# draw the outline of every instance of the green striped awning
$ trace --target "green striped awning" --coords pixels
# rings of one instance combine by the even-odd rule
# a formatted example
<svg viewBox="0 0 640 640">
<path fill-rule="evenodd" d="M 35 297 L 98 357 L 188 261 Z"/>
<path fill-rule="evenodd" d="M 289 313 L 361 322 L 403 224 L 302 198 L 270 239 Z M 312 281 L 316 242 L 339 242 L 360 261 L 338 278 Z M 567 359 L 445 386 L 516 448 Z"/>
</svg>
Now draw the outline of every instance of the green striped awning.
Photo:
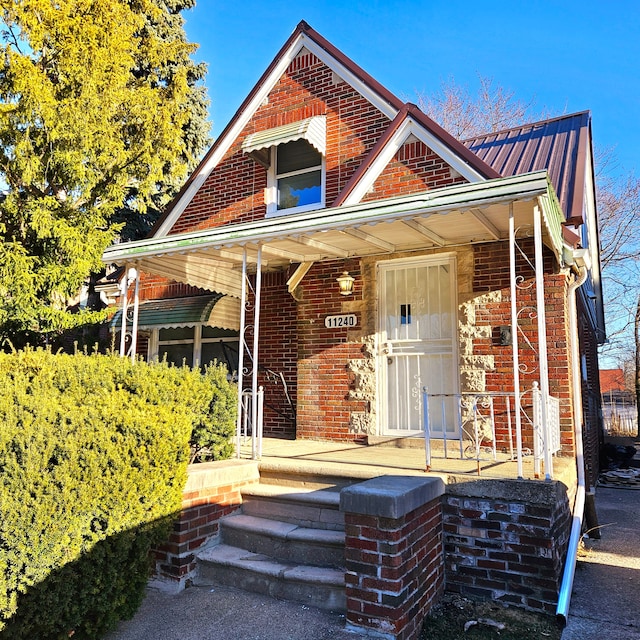
<svg viewBox="0 0 640 640">
<path fill-rule="evenodd" d="M 138 329 L 191 327 L 200 324 L 235 330 L 239 330 L 240 306 L 240 300 L 217 293 L 212 295 L 145 301 L 140 303 L 138 315 Z M 118 330 L 122 323 L 122 309 L 114 315 L 110 323 L 111 328 Z M 133 306 L 129 305 L 127 316 L 128 323 L 132 323 L 133 313 Z"/>
</svg>

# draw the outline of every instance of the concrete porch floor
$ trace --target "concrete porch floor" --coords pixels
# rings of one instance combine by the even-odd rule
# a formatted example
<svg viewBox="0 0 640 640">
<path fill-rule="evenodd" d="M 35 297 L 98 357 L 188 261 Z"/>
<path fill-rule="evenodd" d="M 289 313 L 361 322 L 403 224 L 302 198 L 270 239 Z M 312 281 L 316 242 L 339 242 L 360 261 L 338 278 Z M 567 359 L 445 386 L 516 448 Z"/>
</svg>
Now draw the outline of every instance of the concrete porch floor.
<svg viewBox="0 0 640 640">
<path fill-rule="evenodd" d="M 262 474 L 297 474 L 307 476 L 317 475 L 366 479 L 384 474 L 401 475 L 424 475 L 426 471 L 424 442 L 420 439 L 389 439 L 368 444 L 306 440 L 287 440 L 275 438 L 263 438 L 262 455 L 258 465 Z M 450 442 L 449 457 L 445 458 L 442 451 L 433 444 L 430 474 L 440 476 L 445 483 L 470 481 L 476 479 L 517 479 L 517 463 L 509 459 L 508 454 L 498 452 L 496 461 L 488 453 L 480 463 L 480 473 L 476 459 L 459 458 L 459 448 Z M 553 477 L 570 485 L 575 477 L 575 463 L 573 458 L 557 456 L 553 460 Z M 523 456 L 523 478 L 535 480 L 533 456 Z M 240 458 L 251 458 L 251 438 L 243 442 Z M 544 468 L 540 479 L 544 480 Z"/>
</svg>

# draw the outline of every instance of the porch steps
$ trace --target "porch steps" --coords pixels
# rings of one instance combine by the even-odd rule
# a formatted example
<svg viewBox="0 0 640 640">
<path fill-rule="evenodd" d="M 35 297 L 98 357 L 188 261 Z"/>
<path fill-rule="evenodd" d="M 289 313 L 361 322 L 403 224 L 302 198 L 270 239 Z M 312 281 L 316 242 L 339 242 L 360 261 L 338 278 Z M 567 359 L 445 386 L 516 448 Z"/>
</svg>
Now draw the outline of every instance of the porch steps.
<svg viewBox="0 0 640 640">
<path fill-rule="evenodd" d="M 297 486 L 260 484 L 243 491 L 243 513 L 226 518 L 220 522 L 220 544 L 198 554 L 198 584 L 224 584 L 282 599 L 302 602 L 319 608 L 340 611 L 346 609 L 344 569 L 344 516 L 339 510 L 339 492 L 326 489 L 315 490 Z"/>
</svg>

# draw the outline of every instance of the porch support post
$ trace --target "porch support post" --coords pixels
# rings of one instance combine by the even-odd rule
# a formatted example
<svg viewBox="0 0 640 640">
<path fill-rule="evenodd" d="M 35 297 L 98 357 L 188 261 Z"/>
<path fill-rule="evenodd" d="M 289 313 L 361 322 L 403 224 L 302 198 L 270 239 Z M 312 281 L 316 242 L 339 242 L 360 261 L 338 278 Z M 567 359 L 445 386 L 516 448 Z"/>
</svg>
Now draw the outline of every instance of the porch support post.
<svg viewBox="0 0 640 640">
<path fill-rule="evenodd" d="M 126 355 L 126 330 L 127 326 L 128 296 L 128 274 L 129 266 L 125 264 L 125 269 L 123 277 L 120 284 L 121 290 L 121 327 L 120 350 L 120 356 L 123 357 Z"/>
<path fill-rule="evenodd" d="M 252 411 L 252 458 L 257 459 L 262 448 L 261 443 L 256 440 L 262 435 L 258 433 L 258 358 L 259 336 L 259 324 L 261 297 L 261 276 L 262 246 L 259 244 L 257 255 L 256 277 L 255 284 L 255 298 L 254 319 L 253 352 L 252 391 L 252 401 L 251 405 Z"/>
<path fill-rule="evenodd" d="M 133 318 L 132 323 L 131 359 L 134 363 L 136 359 L 137 343 L 138 326 L 139 308 L 139 282 L 140 280 L 138 267 L 131 269 L 132 276 L 135 280 L 134 295 Z"/>
<path fill-rule="evenodd" d="M 534 207 L 534 233 L 535 255 L 536 300 L 538 327 L 538 348 L 541 398 L 541 410 L 545 471 L 545 479 L 550 480 L 553 476 L 552 456 L 550 450 L 550 438 L 548 422 L 548 409 L 549 387 L 545 305 L 544 294 L 544 272 L 541 215 L 540 204 L 536 203 Z"/>
<path fill-rule="evenodd" d="M 516 240 L 515 235 L 515 224 L 513 208 L 513 203 L 509 208 L 509 239 L 510 261 L 510 284 L 511 306 L 511 325 L 512 347 L 514 404 L 516 432 L 517 470 L 518 478 L 523 478 L 522 443 L 521 414 L 520 373 L 519 356 L 519 342 L 517 308 L 517 292 L 516 267 L 515 260 L 516 256 L 515 245 Z"/>
<path fill-rule="evenodd" d="M 247 261 L 247 252 L 245 247 L 243 251 L 241 293 L 240 322 L 238 365 L 237 394 L 238 392 L 237 405 L 236 446 L 236 457 L 240 459 L 241 435 L 243 415 L 243 397 L 245 336 L 246 323 Z"/>
</svg>

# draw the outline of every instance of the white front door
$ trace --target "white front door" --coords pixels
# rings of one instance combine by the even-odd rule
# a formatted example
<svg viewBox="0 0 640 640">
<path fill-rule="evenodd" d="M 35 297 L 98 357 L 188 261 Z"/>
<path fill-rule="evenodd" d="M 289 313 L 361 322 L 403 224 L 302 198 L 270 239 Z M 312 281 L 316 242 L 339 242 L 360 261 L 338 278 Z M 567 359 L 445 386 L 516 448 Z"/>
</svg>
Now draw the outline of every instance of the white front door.
<svg viewBox="0 0 640 640">
<path fill-rule="evenodd" d="M 422 392 L 424 386 L 430 394 L 456 393 L 458 389 L 457 344 L 456 338 L 457 308 L 455 257 L 449 255 L 415 260 L 396 261 L 379 264 L 380 309 L 379 334 L 381 340 L 378 365 L 381 394 L 379 406 L 383 435 L 412 435 L 423 431 Z M 432 433 L 437 437 L 442 430 L 444 421 L 432 420 Z M 454 424 L 447 427 L 447 437 L 453 436 Z"/>
</svg>

